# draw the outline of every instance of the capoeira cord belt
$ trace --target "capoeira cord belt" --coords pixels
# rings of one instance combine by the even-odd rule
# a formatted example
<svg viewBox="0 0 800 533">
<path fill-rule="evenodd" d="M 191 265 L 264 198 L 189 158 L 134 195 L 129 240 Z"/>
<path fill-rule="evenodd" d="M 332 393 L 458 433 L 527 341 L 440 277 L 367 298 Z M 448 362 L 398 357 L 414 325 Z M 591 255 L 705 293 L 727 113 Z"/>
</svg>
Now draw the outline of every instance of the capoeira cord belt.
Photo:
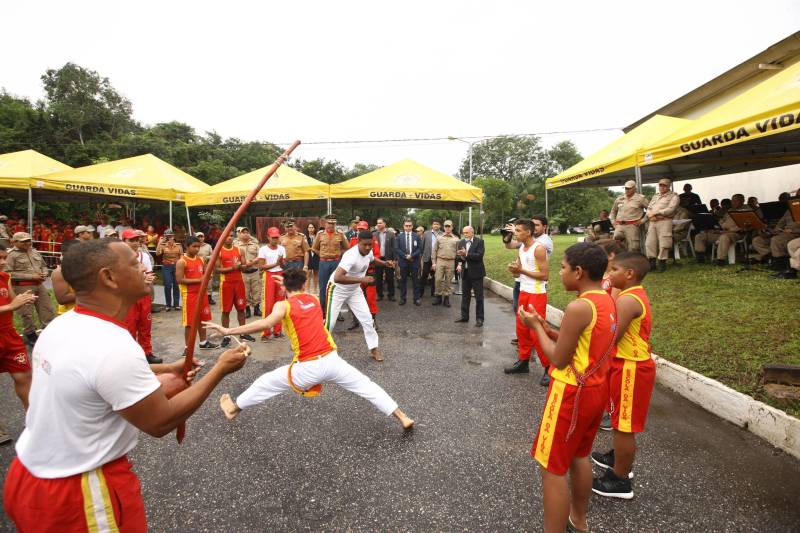
<svg viewBox="0 0 800 533">
<path fill-rule="evenodd" d="M 577 385 L 578 389 L 576 393 L 571 421 L 565 440 L 568 441 L 575 429 L 577 422 L 581 392 L 588 378 L 601 368 L 611 353 L 616 343 L 616 335 L 613 335 L 611 342 L 601 358 L 591 367 L 586 372 L 582 374 L 574 367 L 574 362 L 570 362 L 569 366 L 576 378 Z"/>
<path fill-rule="evenodd" d="M 288 368 L 287 373 L 288 383 L 293 391 L 304 397 L 316 397 L 322 392 L 323 384 L 317 384 L 312 386 L 307 389 L 301 389 L 295 385 L 292 379 L 292 366 L 296 363 L 300 362 L 297 355 L 295 355 L 292 360 Z M 324 357 L 330 353 L 330 352 L 320 355 L 307 359 L 303 362 Z"/>
</svg>

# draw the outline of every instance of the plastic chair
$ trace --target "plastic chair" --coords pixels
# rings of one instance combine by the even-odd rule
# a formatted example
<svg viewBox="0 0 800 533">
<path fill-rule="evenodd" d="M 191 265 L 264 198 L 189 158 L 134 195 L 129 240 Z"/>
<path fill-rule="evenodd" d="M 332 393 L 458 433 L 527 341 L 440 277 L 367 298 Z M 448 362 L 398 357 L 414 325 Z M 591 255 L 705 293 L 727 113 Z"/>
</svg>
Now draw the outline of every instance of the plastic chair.
<svg viewBox="0 0 800 533">
<path fill-rule="evenodd" d="M 692 258 L 696 256 L 691 235 L 694 228 L 691 223 L 684 239 L 679 241 L 674 241 L 673 246 L 674 259 L 677 261 L 680 260 L 681 256 L 680 252 L 681 250 L 681 245 L 684 243 L 688 243 L 688 249 L 690 250 Z"/>
<path fill-rule="evenodd" d="M 728 260 L 728 264 L 736 264 L 736 251 L 737 247 L 740 247 L 745 257 L 747 256 L 747 252 L 745 239 L 743 238 L 740 240 L 735 242 L 734 245 L 729 248 L 727 256 Z M 716 252 L 718 241 L 712 244 L 711 257 L 716 258 Z"/>
</svg>

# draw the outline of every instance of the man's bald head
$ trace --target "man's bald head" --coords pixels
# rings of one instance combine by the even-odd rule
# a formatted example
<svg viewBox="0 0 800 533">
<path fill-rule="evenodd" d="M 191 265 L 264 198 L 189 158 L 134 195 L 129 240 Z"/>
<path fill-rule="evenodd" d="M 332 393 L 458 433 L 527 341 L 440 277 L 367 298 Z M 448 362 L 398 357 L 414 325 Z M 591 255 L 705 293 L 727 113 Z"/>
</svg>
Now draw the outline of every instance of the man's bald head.
<svg viewBox="0 0 800 533">
<path fill-rule="evenodd" d="M 468 225 L 462 228 L 462 233 L 465 238 L 472 238 L 474 235 L 474 228 Z"/>
</svg>

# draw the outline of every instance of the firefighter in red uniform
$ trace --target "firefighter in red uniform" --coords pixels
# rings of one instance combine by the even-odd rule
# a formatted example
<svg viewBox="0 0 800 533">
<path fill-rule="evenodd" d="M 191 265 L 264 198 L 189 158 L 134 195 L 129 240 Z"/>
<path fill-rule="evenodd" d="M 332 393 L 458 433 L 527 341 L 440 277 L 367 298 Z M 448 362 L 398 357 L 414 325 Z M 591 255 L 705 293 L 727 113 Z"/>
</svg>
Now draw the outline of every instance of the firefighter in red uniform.
<svg viewBox="0 0 800 533">
<path fill-rule="evenodd" d="M 369 309 L 375 322 L 378 311 L 377 294 L 375 282 L 368 284 L 361 284 L 362 291 L 364 292 Z M 362 220 L 357 223 L 356 230 L 356 235 L 351 238 L 349 243 L 351 247 L 358 245 L 358 232 L 369 230 L 369 225 L 367 221 Z M 381 259 L 380 250 L 380 244 L 378 240 L 374 238 L 373 243 L 373 254 L 375 258 Z M 361 324 L 353 314 L 353 322 L 347 330 L 353 330 L 358 328 Z M 375 266 L 371 263 L 366 275 L 375 278 Z M 375 326 L 377 331 L 377 321 Z"/>
</svg>

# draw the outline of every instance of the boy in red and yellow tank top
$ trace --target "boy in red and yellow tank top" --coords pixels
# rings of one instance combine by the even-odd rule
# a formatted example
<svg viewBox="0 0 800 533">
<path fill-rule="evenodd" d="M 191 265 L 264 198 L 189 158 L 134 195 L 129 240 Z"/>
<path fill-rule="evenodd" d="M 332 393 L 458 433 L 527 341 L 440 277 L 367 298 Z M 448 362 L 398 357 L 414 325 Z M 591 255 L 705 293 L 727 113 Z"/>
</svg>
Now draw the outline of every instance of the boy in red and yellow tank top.
<svg viewBox="0 0 800 533">
<path fill-rule="evenodd" d="M 543 415 L 531 454 L 541 466 L 543 485 L 544 513 L 544 530 L 564 532 L 569 522 L 575 530 L 588 530 L 586 518 L 591 486 L 592 471 L 589 456 L 608 398 L 606 381 L 610 358 L 614 347 L 617 322 L 614 301 L 600 286 L 607 264 L 607 255 L 599 246 L 589 243 L 578 243 L 567 249 L 561 263 L 560 277 L 566 290 L 578 292 L 578 298 L 567 305 L 559 332 L 552 331 L 541 316 L 534 312 L 533 308 L 519 310 L 520 319 L 534 330 L 544 353 L 551 363 L 550 383 Z M 571 502 L 561 496 L 570 490 L 565 474 L 569 471 L 571 477 Z"/>
<path fill-rule="evenodd" d="M 242 266 L 241 252 L 238 246 L 233 246 L 233 237 L 229 235 L 220 251 L 215 270 L 220 274 L 220 286 L 219 293 L 220 297 L 221 319 L 222 325 L 226 327 L 229 325 L 231 309 L 235 306 L 237 314 L 237 321 L 240 326 L 245 324 L 246 292 L 241 270 Z M 222 342 L 222 347 L 228 347 L 230 340 L 226 335 Z M 246 335 L 245 340 L 254 341 L 255 339 Z"/>
<path fill-rule="evenodd" d="M 176 278 L 179 284 L 181 296 L 184 303 L 182 310 L 182 324 L 185 329 L 186 346 L 188 346 L 190 328 L 194 318 L 194 313 L 199 299 L 201 300 L 200 317 L 202 321 L 211 320 L 211 312 L 206 291 L 201 295 L 199 291 L 205 266 L 204 260 L 197 255 L 202 244 L 195 236 L 187 237 L 187 252 L 176 262 Z M 198 331 L 200 341 L 199 348 L 208 349 L 219 347 L 206 339 L 206 331 L 200 327 Z"/>
<path fill-rule="evenodd" d="M 16 296 L 10 283 L 10 275 L 4 271 L 7 258 L 7 251 L 4 245 L 0 244 L 0 373 L 8 372 L 14 381 L 15 391 L 23 404 L 26 411 L 28 406 L 28 395 L 31 384 L 31 368 L 25 344 L 22 338 L 13 326 L 13 312 L 24 305 L 30 304 L 36 301 L 37 296 L 28 291 Z"/>
<path fill-rule="evenodd" d="M 592 460 L 600 466 L 607 469 L 603 476 L 593 480 L 593 491 L 599 495 L 628 499 L 633 497 L 630 475 L 635 454 L 635 434 L 644 430 L 656 374 L 655 365 L 650 353 L 650 336 L 652 325 L 652 314 L 649 299 L 641 283 L 650 268 L 648 258 L 637 252 L 623 252 L 615 256 L 608 276 L 614 287 L 620 290 L 616 301 L 619 328 L 616 338 L 616 353 L 611 363 L 608 380 L 612 420 L 614 448 L 607 453 L 592 452 Z"/>
<path fill-rule="evenodd" d="M 315 396 L 321 393 L 324 383 L 335 383 L 368 400 L 385 415 L 394 415 L 406 430 L 413 427 L 414 422 L 399 409 L 397 403 L 380 387 L 338 355 L 335 344 L 323 321 L 321 305 L 316 297 L 305 292 L 306 271 L 296 268 L 289 268 L 283 274 L 283 285 L 287 294 L 287 299 L 275 303 L 269 316 L 234 329 L 208 322 L 203 323 L 207 329 L 213 329 L 225 336 L 265 331 L 281 322 L 290 341 L 294 356 L 291 363 L 264 374 L 234 400 L 228 393 L 220 397 L 220 405 L 226 417 L 231 421 L 243 410 L 257 405 L 283 392 L 293 391 L 304 396 Z"/>
</svg>

